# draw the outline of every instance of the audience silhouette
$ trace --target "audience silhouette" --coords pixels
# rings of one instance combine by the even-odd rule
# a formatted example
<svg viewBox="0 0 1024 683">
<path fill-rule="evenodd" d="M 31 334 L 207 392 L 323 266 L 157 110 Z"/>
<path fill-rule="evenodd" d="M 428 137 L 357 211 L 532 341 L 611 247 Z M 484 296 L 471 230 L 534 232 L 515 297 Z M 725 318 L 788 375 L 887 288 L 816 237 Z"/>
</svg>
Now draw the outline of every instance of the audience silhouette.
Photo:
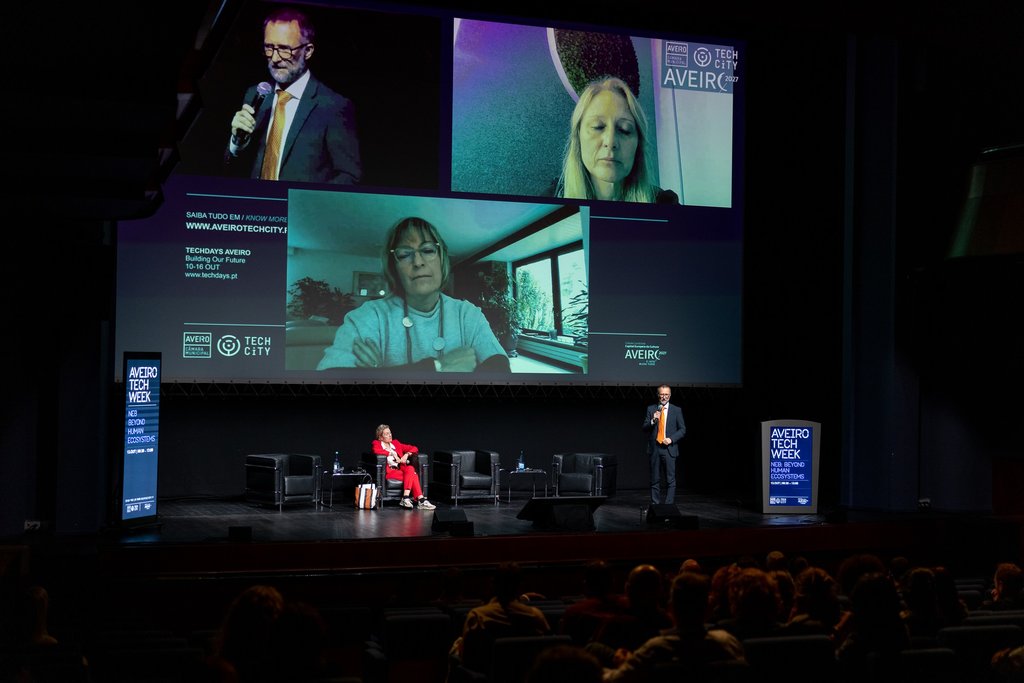
<svg viewBox="0 0 1024 683">
<path fill-rule="evenodd" d="M 662 572 L 652 564 L 643 563 L 634 567 L 627 576 L 624 597 L 618 610 L 600 626 L 593 639 L 595 645 L 590 649 L 607 666 L 613 663 L 616 651 L 632 651 L 671 625 L 671 619 L 665 607 Z"/>
<path fill-rule="evenodd" d="M 896 654 L 910 646 L 909 630 L 901 617 L 901 599 L 888 573 L 874 572 L 862 575 L 852 590 L 849 626 L 849 630 L 837 648 L 837 659 L 857 678 L 867 677 L 870 658 L 878 662 L 892 661 Z"/>
<path fill-rule="evenodd" d="M 613 591 L 612 568 L 605 560 L 592 560 L 584 567 L 583 599 L 567 606 L 561 620 L 559 629 L 560 633 L 570 636 L 577 645 L 585 645 L 590 642 L 603 624 L 614 616 L 621 610 L 622 596 Z"/>
<path fill-rule="evenodd" d="M 1002 562 L 997 565 L 993 576 L 991 594 L 990 598 L 982 602 L 982 609 L 999 611 L 1012 610 L 1024 610 L 1024 571 L 1014 562 Z"/>
<path fill-rule="evenodd" d="M 498 565 L 493 577 L 493 597 L 486 604 L 473 608 L 467 613 L 460 637 L 456 639 L 451 652 L 453 660 L 472 671 L 486 673 L 490 670 L 491 645 L 495 639 L 504 637 L 546 635 L 553 632 L 543 612 L 521 599 L 522 570 L 518 563 L 509 562 Z"/>
<path fill-rule="evenodd" d="M 835 629 L 840 620 L 842 612 L 839 598 L 838 585 L 834 578 L 823 569 L 818 567 L 808 567 L 795 578 L 793 606 L 788 621 L 780 630 L 780 635 L 808 635 L 821 634 L 835 638 Z"/>
<path fill-rule="evenodd" d="M 492 674 L 491 643 L 504 636 L 551 636 L 553 627 L 572 640 L 543 651 L 532 664 L 524 658 L 505 680 L 521 683 L 625 683 L 674 680 L 763 680 L 765 636 L 773 643 L 827 637 L 825 655 L 845 683 L 880 680 L 881 675 L 898 671 L 905 654 L 955 645 L 943 635 L 997 618 L 1015 621 L 1024 613 L 1024 574 L 1016 561 L 996 562 L 990 581 L 990 599 L 971 609 L 960 596 L 954 572 L 942 565 L 917 564 L 902 554 L 885 561 L 878 555 L 863 552 L 815 565 L 799 554 L 790 559 L 779 550 L 764 554 L 764 567 L 757 566 L 749 553 L 730 558 L 688 558 L 680 564 L 666 592 L 666 575 L 657 565 L 643 561 L 629 568 L 621 594 L 615 590 L 614 576 L 628 568 L 598 558 L 581 565 L 582 589 L 551 600 L 553 583 L 537 580 L 538 592 L 523 593 L 523 568 L 515 561 L 473 570 L 473 580 L 490 579 L 493 593 L 486 603 L 464 593 L 468 571 L 458 566 L 411 582 L 398 609 L 439 611 L 457 618 L 441 644 L 442 659 L 450 641 L 449 683 L 485 683 Z M 277 587 L 257 583 L 242 590 L 228 603 L 201 670 L 189 679 L 217 683 L 337 682 L 358 683 L 349 674 L 360 662 L 345 663 L 331 645 L 328 626 L 315 603 L 286 598 Z M 5 584 L 0 619 L 0 682 L 60 680 L 104 683 L 108 670 L 88 640 L 84 649 L 50 631 L 49 592 L 42 586 L 25 581 Z M 1024 644 L 973 644 L 971 667 L 979 660 L 987 671 L 957 667 L 945 672 L 954 679 L 967 673 L 997 682 L 1024 681 Z M 71 667 L 53 668 L 58 655 L 76 654 Z M 982 581 L 974 574 L 966 584 L 975 596 Z M 443 586 L 431 596 L 430 583 L 441 576 Z M 378 683 L 368 670 L 360 683 Z M 551 620 L 530 598 L 543 601 Z"/>
<path fill-rule="evenodd" d="M 693 572 L 682 572 L 673 579 L 670 594 L 671 618 L 674 626 L 649 639 L 634 652 L 629 653 L 618 666 L 606 673 L 605 680 L 620 683 L 652 680 L 659 669 L 672 665 L 672 680 L 687 680 L 706 671 L 708 666 L 719 662 L 744 660 L 742 645 L 738 639 L 724 630 L 706 627 L 710 581 L 706 576 Z"/>
</svg>

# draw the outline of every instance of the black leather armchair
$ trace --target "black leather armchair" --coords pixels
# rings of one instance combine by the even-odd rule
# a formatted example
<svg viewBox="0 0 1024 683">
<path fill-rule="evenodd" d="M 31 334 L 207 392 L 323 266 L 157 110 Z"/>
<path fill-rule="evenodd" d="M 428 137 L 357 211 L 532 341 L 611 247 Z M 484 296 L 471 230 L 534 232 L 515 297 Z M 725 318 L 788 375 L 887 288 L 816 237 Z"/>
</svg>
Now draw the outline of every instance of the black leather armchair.
<svg viewBox="0 0 1024 683">
<path fill-rule="evenodd" d="M 569 495 L 611 496 L 615 494 L 617 475 L 617 458 L 613 455 L 602 453 L 567 453 L 553 455 L 552 472 L 552 482 L 556 496 Z"/>
<path fill-rule="evenodd" d="M 432 488 L 435 496 L 453 502 L 470 499 L 489 499 L 493 501 L 498 496 L 500 457 L 497 452 L 486 450 L 463 449 L 455 450 L 435 451 L 433 457 L 433 475 Z"/>
<path fill-rule="evenodd" d="M 245 461 L 245 474 L 246 478 L 245 499 L 252 502 L 275 505 L 282 511 L 284 504 L 306 502 L 315 504 L 319 501 L 320 485 L 321 459 L 319 455 L 275 453 L 247 455 Z"/>
<path fill-rule="evenodd" d="M 373 477 L 372 481 L 377 485 L 377 494 L 378 506 L 382 506 L 386 500 L 393 500 L 397 501 L 401 499 L 403 491 L 402 481 L 398 479 L 386 479 L 387 463 L 387 456 L 364 451 L 361 456 L 360 463 L 365 471 Z M 428 476 L 430 469 L 429 456 L 425 453 L 421 452 L 417 454 L 418 465 L 417 470 L 424 496 L 428 496 L 428 489 L 429 485 Z"/>
</svg>

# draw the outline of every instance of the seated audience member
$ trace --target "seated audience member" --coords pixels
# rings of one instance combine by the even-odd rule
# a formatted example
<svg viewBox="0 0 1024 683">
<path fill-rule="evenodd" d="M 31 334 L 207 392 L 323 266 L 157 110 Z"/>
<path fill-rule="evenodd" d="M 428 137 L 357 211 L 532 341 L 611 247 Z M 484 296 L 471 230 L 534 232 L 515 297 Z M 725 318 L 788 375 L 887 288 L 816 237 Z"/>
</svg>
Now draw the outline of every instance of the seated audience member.
<svg viewBox="0 0 1024 683">
<path fill-rule="evenodd" d="M 698 560 L 694 558 L 687 558 L 681 563 L 677 573 L 692 572 L 704 574 L 704 571 Z"/>
<path fill-rule="evenodd" d="M 771 570 L 767 572 L 770 578 L 775 581 L 780 604 L 778 613 L 780 622 L 785 623 L 791 614 L 794 602 L 795 592 L 795 582 L 793 577 L 788 570 Z"/>
<path fill-rule="evenodd" d="M 57 672 L 51 666 L 55 667 L 70 680 L 90 681 L 91 674 L 88 661 L 78 644 L 61 643 L 49 631 L 49 592 L 41 585 L 11 585 L 0 590 L 0 681 L 17 683 L 56 680 Z"/>
<path fill-rule="evenodd" d="M 486 673 L 490 671 L 491 645 L 495 639 L 505 637 L 548 635 L 552 632 L 549 623 L 541 610 L 527 604 L 521 600 L 521 567 L 516 563 L 502 563 L 495 572 L 493 579 L 493 596 L 490 601 L 469 611 L 466 616 L 461 635 L 453 645 L 451 654 L 454 661 L 475 672 Z"/>
<path fill-rule="evenodd" d="M 870 553 L 861 553 L 847 557 L 840 563 L 836 575 L 839 586 L 841 597 L 850 598 L 854 587 L 862 576 L 872 573 L 888 574 L 888 569 L 878 556 Z"/>
<path fill-rule="evenodd" d="M 808 567 L 795 578 L 793 606 L 789 620 L 779 631 L 779 635 L 807 635 L 822 634 L 834 638 L 834 630 L 840 619 L 842 612 L 838 594 L 838 584 L 825 570 L 817 567 Z"/>
<path fill-rule="evenodd" d="M 789 571 L 789 564 L 785 554 L 781 551 L 776 550 L 768 553 L 765 560 L 765 570 L 769 572 L 776 571 Z"/>
<path fill-rule="evenodd" d="M 272 625 L 270 635 L 270 648 L 271 654 L 267 669 L 266 681 L 312 681 L 321 680 L 326 674 L 325 652 L 327 644 L 327 626 L 317 609 L 309 604 L 301 602 L 288 602 Z"/>
<path fill-rule="evenodd" d="M 584 573 L 583 599 L 567 606 L 560 622 L 560 632 L 571 637 L 576 644 L 584 645 L 590 641 L 603 623 L 621 610 L 621 597 L 613 592 L 611 567 L 604 560 L 595 560 L 587 563 Z"/>
<path fill-rule="evenodd" d="M 993 578 L 993 585 L 990 598 L 982 602 L 982 609 L 999 611 L 1012 610 L 1024 610 L 1024 572 L 1016 563 L 1004 562 L 997 565 Z"/>
<path fill-rule="evenodd" d="M 898 591 L 902 591 L 902 583 L 906 575 L 913 567 L 909 559 L 904 556 L 896 556 L 890 559 L 888 566 L 888 571 L 891 579 L 896 586 Z"/>
<path fill-rule="evenodd" d="M 811 566 L 807 558 L 803 556 L 795 556 L 790 563 L 790 573 L 795 578 L 803 571 Z"/>
<path fill-rule="evenodd" d="M 873 573 L 879 573 L 888 574 L 888 569 L 878 556 L 870 553 L 859 553 L 846 558 L 840 563 L 836 575 L 839 586 L 840 604 L 848 605 L 853 588 L 862 576 Z M 845 609 L 836 630 L 837 637 L 840 642 L 847 636 L 847 623 L 851 615 L 849 610 Z"/>
<path fill-rule="evenodd" d="M 741 568 L 737 564 L 733 563 L 719 568 L 712 574 L 709 599 L 710 609 L 709 622 L 714 623 L 730 618 L 730 613 L 728 591 L 732 578 L 740 572 Z"/>
<path fill-rule="evenodd" d="M 283 611 L 285 606 L 284 598 L 276 588 L 266 585 L 254 585 L 242 591 L 230 604 L 215 639 L 214 655 L 208 662 L 212 680 L 237 681 L 241 683 L 259 680 L 270 664 L 271 635 L 274 622 Z"/>
<path fill-rule="evenodd" d="M 526 683 L 601 683 L 603 672 L 600 662 L 596 658 L 578 645 L 558 645 L 540 652 L 526 678 Z"/>
<path fill-rule="evenodd" d="M 901 595 L 904 605 L 901 615 L 911 637 L 934 637 L 945 624 L 939 609 L 935 585 L 935 575 L 931 569 L 924 567 L 916 567 L 903 574 Z"/>
<path fill-rule="evenodd" d="M 387 456 L 386 479 L 403 481 L 403 495 L 399 505 L 404 508 L 411 509 L 418 507 L 423 510 L 432 510 L 436 508 L 423 494 L 419 477 L 414 461 L 418 453 L 418 448 L 410 444 L 404 444 L 394 439 L 390 426 L 381 423 L 376 429 L 376 438 L 371 444 L 373 453 Z M 412 501 L 410 495 L 416 499 L 416 507 Z"/>
<path fill-rule="evenodd" d="M 671 626 L 671 619 L 664 607 L 663 574 L 652 564 L 640 564 L 632 569 L 627 577 L 625 588 L 625 599 L 620 601 L 620 609 L 602 624 L 592 640 L 602 646 L 591 648 L 605 666 L 614 661 L 614 653 L 621 650 L 632 651 L 663 630 Z"/>
<path fill-rule="evenodd" d="M 674 578 L 670 593 L 670 611 L 673 627 L 647 641 L 615 667 L 605 672 L 605 681 L 620 683 L 653 680 L 655 670 L 661 665 L 672 664 L 679 668 L 677 680 L 683 681 L 706 672 L 708 667 L 720 662 L 744 660 L 743 647 L 739 640 L 724 630 L 706 628 L 710 582 L 705 575 L 685 571 Z"/>
<path fill-rule="evenodd" d="M 769 574 L 756 567 L 750 567 L 740 571 L 732 580 L 729 585 L 730 618 L 717 622 L 718 626 L 728 631 L 741 640 L 753 637 L 765 637 L 775 635 L 782 626 L 783 619 L 780 614 L 781 603 L 776 582 Z"/>
<path fill-rule="evenodd" d="M 1024 682 L 1024 646 L 1004 648 L 996 652 L 991 659 L 991 670 L 993 683 L 1019 683 Z"/>
<path fill-rule="evenodd" d="M 448 248 L 437 227 L 418 216 L 399 220 L 389 231 L 381 256 L 381 267 L 389 286 L 390 293 L 382 299 L 370 299 L 346 314 L 331 346 L 327 347 L 316 369 L 404 367 L 413 371 L 436 372 L 470 372 L 478 370 L 505 373 L 510 371 L 509 358 L 496 337 L 480 307 L 468 301 L 449 296 L 442 291 L 452 274 Z"/>
<path fill-rule="evenodd" d="M 22 607 L 23 611 L 23 643 L 35 646 L 49 646 L 58 644 L 57 639 L 49 633 L 48 627 L 49 617 L 49 593 L 43 586 L 33 585 L 24 590 Z"/>
<path fill-rule="evenodd" d="M 899 652 L 910 645 L 909 631 L 900 615 L 902 607 L 900 597 L 888 573 L 883 571 L 862 576 L 854 587 L 851 597 L 849 628 L 847 635 L 838 646 L 836 656 L 848 674 L 855 680 L 863 680 L 867 674 L 869 660 L 873 658 L 882 666 Z"/>
<path fill-rule="evenodd" d="M 944 566 L 934 567 L 935 584 L 937 604 L 944 624 L 948 626 L 954 626 L 961 625 L 968 616 L 968 607 L 964 600 L 959 596 L 958 589 L 952 575 Z"/>
</svg>

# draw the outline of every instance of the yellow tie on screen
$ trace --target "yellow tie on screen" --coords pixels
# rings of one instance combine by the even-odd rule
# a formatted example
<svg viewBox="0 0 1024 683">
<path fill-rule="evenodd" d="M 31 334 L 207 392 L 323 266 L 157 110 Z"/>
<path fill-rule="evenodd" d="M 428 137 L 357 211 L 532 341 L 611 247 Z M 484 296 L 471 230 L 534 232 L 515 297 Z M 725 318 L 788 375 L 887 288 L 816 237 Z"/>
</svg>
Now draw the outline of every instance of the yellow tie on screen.
<svg viewBox="0 0 1024 683">
<path fill-rule="evenodd" d="M 666 433 L 665 429 L 666 429 L 665 425 L 667 413 L 667 408 L 663 405 L 660 411 L 661 413 L 659 418 L 657 440 L 659 444 L 663 443 L 665 439 Z"/>
<path fill-rule="evenodd" d="M 285 105 L 293 97 L 287 91 L 277 90 L 277 100 L 267 143 L 260 178 L 270 180 L 278 180 L 278 168 L 282 143 L 283 131 L 285 124 Z"/>
</svg>

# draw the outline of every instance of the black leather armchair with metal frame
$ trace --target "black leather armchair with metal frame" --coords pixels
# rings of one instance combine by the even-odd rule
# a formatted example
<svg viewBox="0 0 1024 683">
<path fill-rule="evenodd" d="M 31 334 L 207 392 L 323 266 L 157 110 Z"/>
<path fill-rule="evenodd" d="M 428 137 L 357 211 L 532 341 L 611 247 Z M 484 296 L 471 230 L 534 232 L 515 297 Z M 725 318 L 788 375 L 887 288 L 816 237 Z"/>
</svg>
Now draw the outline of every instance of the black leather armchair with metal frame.
<svg viewBox="0 0 1024 683">
<path fill-rule="evenodd" d="M 401 500 L 403 489 L 402 481 L 398 479 L 386 479 L 387 465 L 387 455 L 380 455 L 370 452 L 362 452 L 360 463 L 365 471 L 373 477 L 372 481 L 376 484 L 378 492 L 377 496 L 378 506 L 383 506 L 384 502 L 392 500 L 397 501 Z M 428 496 L 430 460 L 426 453 L 420 452 L 417 456 L 417 471 L 419 475 L 420 483 L 424 496 Z"/>
<path fill-rule="evenodd" d="M 433 457 L 433 480 L 431 485 L 436 497 L 455 503 L 460 500 L 481 499 L 495 500 L 498 494 L 500 461 L 500 456 L 496 451 L 474 449 L 435 451 Z"/>
<path fill-rule="evenodd" d="M 552 483 L 556 496 L 569 495 L 611 496 L 615 494 L 617 475 L 617 459 L 614 455 L 603 453 L 565 453 L 554 455 L 552 465 Z"/>
<path fill-rule="evenodd" d="M 315 504 L 319 501 L 320 487 L 321 459 L 319 455 L 272 453 L 247 455 L 245 461 L 245 500 L 257 503 L 275 505 L 282 511 L 285 504 L 309 502 Z"/>
</svg>

